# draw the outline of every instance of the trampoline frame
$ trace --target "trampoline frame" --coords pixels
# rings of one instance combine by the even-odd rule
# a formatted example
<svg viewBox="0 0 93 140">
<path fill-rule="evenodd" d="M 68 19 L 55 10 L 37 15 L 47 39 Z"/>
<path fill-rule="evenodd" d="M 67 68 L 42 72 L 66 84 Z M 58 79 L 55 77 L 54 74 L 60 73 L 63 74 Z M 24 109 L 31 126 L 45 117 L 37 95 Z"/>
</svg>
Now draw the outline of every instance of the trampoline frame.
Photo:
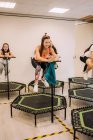
<svg viewBox="0 0 93 140">
<path fill-rule="evenodd" d="M 93 91 L 93 88 L 90 87 L 86 88 L 88 87 L 84 88 L 78 88 L 70 89 L 68 90 L 69 96 L 69 108 L 71 105 L 71 98 L 82 100 L 86 101 L 93 102 L 93 97 L 92 99 L 90 98 L 83 97 L 79 96 L 71 95 L 69 94 L 75 90 L 80 90 L 85 89 L 83 90 L 88 89 L 92 89 Z"/>
<path fill-rule="evenodd" d="M 87 106 L 89 107 L 84 107 L 76 109 L 71 110 L 71 120 L 74 132 L 73 136 L 73 140 L 77 139 L 76 138 L 76 132 L 79 132 L 89 136 L 93 137 L 93 131 L 88 129 L 81 126 L 80 121 L 80 117 L 78 117 L 78 113 L 80 113 L 82 111 L 87 111 L 91 109 L 93 109 L 93 106 Z"/>
<path fill-rule="evenodd" d="M 40 111 L 42 112 L 36 113 L 32 113 L 29 109 L 21 107 L 20 106 L 15 104 L 15 103 L 18 99 L 18 97 L 19 99 L 21 95 L 17 97 L 10 105 L 11 113 L 11 117 L 13 117 L 13 112 L 12 108 L 18 109 L 18 110 L 26 112 L 32 114 L 34 114 L 35 118 L 35 127 L 37 124 L 37 116 L 38 114 L 42 114 L 46 113 L 51 112 L 51 121 L 53 124 L 53 116 L 52 116 L 54 111 L 56 111 L 64 109 L 64 119 L 66 119 L 66 111 L 67 105 L 66 98 L 64 96 L 56 95 L 54 96 L 57 96 L 61 98 L 62 101 L 63 99 L 64 103 L 62 106 L 63 107 L 54 108 L 56 107 L 52 108 L 52 104 L 51 107 L 51 109 Z M 28 96 L 26 95 L 30 96 L 37 95 L 41 93 L 33 93 L 31 94 L 25 94 L 21 96 Z M 47 93 L 50 97 L 51 99 L 52 102 L 52 99 L 50 95 L 50 94 Z M 43 94 L 47 95 L 46 94 L 46 93 L 42 93 Z M 53 109 L 53 111 L 51 110 Z"/>
<path fill-rule="evenodd" d="M 69 89 L 71 89 L 71 83 L 75 83 L 76 84 L 86 86 L 83 88 L 88 87 L 88 85 L 92 85 L 93 83 L 85 83 L 73 81 L 74 78 L 84 78 L 82 77 L 71 77 L 73 78 L 68 78 L 69 85 Z M 93 79 L 93 78 L 89 78 L 92 79 Z"/>
<path fill-rule="evenodd" d="M 3 93 L 8 92 L 8 100 L 10 97 L 10 92 L 13 92 L 18 91 L 20 96 L 20 92 L 24 87 L 25 89 L 25 93 L 26 91 L 26 84 L 18 82 L 11 81 L 11 82 L 8 83 L 8 84 L 13 83 L 22 85 L 17 89 L 13 89 L 4 90 L 0 91 L 0 93 Z M 7 82 L 0 82 L 1 83 L 6 83 L 7 84 Z M 9 92 L 7 91 L 9 90 Z"/>
<path fill-rule="evenodd" d="M 57 81 L 61 83 L 60 87 L 55 86 L 53 87 L 54 89 L 54 95 L 55 93 L 55 89 L 58 88 L 62 88 L 62 93 L 63 95 L 64 85 L 64 81 L 56 80 Z M 43 86 L 43 87 L 39 85 L 38 84 L 38 88 L 42 89 L 44 91 L 42 91 L 44 94 L 46 89 L 51 89 L 51 86 L 47 87 Z M 32 87 L 34 87 L 34 84 L 32 83 L 30 83 L 35 81 L 34 80 L 30 82 L 28 85 L 28 93 L 30 89 L 29 90 L 30 85 Z M 40 79 L 39 81 L 41 81 Z"/>
</svg>

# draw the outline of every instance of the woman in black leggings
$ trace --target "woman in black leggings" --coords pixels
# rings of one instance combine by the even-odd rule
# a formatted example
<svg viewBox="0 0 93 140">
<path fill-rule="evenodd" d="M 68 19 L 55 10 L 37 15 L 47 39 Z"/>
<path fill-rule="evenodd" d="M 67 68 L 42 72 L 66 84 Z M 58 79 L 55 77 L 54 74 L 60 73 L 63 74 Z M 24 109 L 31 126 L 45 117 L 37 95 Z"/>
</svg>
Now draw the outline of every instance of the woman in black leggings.
<svg viewBox="0 0 93 140">
<path fill-rule="evenodd" d="M 33 88 L 34 92 L 38 92 L 38 82 L 40 74 L 41 69 L 41 67 L 44 71 L 42 78 L 42 81 L 47 88 L 49 85 L 46 80 L 44 76 L 44 75 L 46 71 L 47 64 L 48 62 L 52 62 L 58 60 L 58 57 L 54 51 L 51 45 L 51 43 L 50 36 L 49 36 L 45 34 L 42 38 L 41 41 L 41 45 L 38 45 L 35 50 L 34 54 L 34 58 L 32 60 L 32 64 L 35 69 L 35 79 L 34 90 Z"/>
</svg>

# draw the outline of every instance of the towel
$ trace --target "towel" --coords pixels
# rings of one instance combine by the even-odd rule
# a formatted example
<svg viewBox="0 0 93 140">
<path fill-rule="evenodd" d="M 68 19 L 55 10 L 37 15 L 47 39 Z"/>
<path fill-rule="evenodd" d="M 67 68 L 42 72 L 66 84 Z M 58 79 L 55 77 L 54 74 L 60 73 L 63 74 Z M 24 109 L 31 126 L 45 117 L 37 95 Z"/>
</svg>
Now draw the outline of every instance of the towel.
<svg viewBox="0 0 93 140">
<path fill-rule="evenodd" d="M 48 63 L 46 70 L 45 77 L 46 81 L 52 86 L 55 86 L 56 84 L 56 80 L 55 67 L 54 69 L 55 62 L 50 62 L 52 63 Z"/>
</svg>

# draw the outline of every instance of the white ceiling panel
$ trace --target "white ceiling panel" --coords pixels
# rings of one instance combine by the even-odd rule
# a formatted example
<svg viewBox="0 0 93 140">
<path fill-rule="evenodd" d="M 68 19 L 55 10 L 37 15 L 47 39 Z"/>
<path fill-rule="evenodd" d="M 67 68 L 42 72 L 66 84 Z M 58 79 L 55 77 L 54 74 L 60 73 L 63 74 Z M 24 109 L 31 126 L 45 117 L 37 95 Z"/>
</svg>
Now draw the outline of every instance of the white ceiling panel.
<svg viewBox="0 0 93 140">
<path fill-rule="evenodd" d="M 74 18 L 81 18 L 85 16 L 92 15 L 93 15 L 93 0 L 6 0 L 5 1 L 12 2 L 16 2 L 16 5 L 14 9 L 10 9 L 0 8 L 0 12 L 13 13 L 28 14 L 35 15 L 52 16 L 57 17 Z M 66 13 L 62 14 L 49 13 L 48 11 L 53 8 L 56 7 L 69 9 L 71 10 Z M 3 0 L 0 1 L 4 1 L 5 0 Z"/>
</svg>

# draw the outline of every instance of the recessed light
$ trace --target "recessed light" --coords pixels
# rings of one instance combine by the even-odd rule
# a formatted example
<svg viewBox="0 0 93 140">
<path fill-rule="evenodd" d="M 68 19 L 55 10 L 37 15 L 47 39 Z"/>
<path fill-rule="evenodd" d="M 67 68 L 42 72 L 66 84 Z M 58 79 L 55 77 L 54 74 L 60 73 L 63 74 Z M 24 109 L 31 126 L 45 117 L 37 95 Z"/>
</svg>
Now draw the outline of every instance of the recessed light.
<svg viewBox="0 0 93 140">
<path fill-rule="evenodd" d="M 0 2 L 0 7 L 3 8 L 14 8 L 16 4 L 17 3 L 7 2 Z"/>
<path fill-rule="evenodd" d="M 64 13 L 68 11 L 69 11 L 69 9 L 61 8 L 54 8 L 52 9 L 48 12 L 59 13 Z"/>
</svg>

